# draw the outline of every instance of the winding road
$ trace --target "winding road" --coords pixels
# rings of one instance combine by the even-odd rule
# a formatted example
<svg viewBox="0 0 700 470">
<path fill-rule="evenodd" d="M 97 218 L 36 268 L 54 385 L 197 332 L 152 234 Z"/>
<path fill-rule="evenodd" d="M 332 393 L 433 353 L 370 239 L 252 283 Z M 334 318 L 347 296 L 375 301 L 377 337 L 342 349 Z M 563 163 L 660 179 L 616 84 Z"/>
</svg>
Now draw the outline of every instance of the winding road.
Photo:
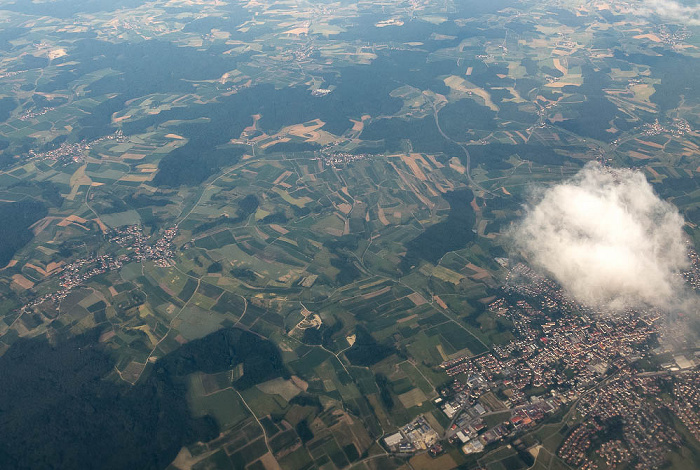
<svg viewBox="0 0 700 470">
<path fill-rule="evenodd" d="M 473 180 L 471 173 L 471 156 L 467 148 L 464 144 L 453 139 L 446 134 L 441 128 L 438 115 L 439 111 L 435 104 L 435 102 L 431 100 L 431 105 L 433 109 L 433 114 L 436 126 L 442 137 L 448 141 L 460 147 L 463 151 L 466 157 L 465 166 L 465 173 L 469 182 L 469 185 L 473 188 L 489 194 L 497 198 L 496 194 L 488 190 Z"/>
</svg>

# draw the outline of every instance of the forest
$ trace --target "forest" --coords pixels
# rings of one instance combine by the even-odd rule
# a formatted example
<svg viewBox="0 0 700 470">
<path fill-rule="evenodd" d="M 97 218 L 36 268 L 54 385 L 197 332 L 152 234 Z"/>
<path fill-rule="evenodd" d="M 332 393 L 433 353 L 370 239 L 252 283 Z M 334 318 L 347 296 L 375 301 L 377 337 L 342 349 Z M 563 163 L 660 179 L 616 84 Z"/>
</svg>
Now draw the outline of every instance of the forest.
<svg viewBox="0 0 700 470">
<path fill-rule="evenodd" d="M 287 374 L 276 346 L 252 333 L 229 327 L 188 343 L 173 353 L 162 358 L 133 386 L 105 379 L 114 369 L 114 359 L 99 344 L 98 339 L 102 331 L 95 329 L 74 338 L 62 338 L 53 345 L 44 338 L 20 339 L 0 358 L 0 375 L 4 378 L 0 391 L 0 468 L 30 468 L 34 469 L 67 468 L 86 469 L 165 468 L 175 457 L 182 446 L 213 439 L 220 432 L 211 417 L 193 419 L 189 412 L 186 395 L 185 376 L 198 371 L 213 373 L 223 371 L 242 363 L 244 375 L 233 384 L 236 388 L 244 389 L 266 380 Z"/>
</svg>

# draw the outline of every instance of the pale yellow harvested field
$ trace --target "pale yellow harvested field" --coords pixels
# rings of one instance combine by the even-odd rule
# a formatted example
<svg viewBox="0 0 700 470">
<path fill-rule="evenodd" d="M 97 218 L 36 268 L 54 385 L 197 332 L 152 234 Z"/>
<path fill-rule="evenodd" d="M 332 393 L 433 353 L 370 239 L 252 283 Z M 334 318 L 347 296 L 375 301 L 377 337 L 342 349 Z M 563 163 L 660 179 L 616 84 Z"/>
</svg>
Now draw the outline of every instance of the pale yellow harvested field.
<svg viewBox="0 0 700 470">
<path fill-rule="evenodd" d="M 107 233 L 109 230 L 109 229 L 103 222 L 100 218 L 96 218 L 91 220 L 95 221 L 100 228 L 100 229 L 103 233 Z"/>
<path fill-rule="evenodd" d="M 398 396 L 399 399 L 405 408 L 411 408 L 415 406 L 419 406 L 428 399 L 427 398 L 420 388 L 416 388 L 408 392 L 402 394 Z"/>
<path fill-rule="evenodd" d="M 433 299 L 441 308 L 445 309 L 448 309 L 448 307 L 445 303 L 439 296 L 435 295 L 434 297 L 433 295 Z"/>
<path fill-rule="evenodd" d="M 348 214 L 352 211 L 352 206 L 348 203 L 340 203 L 342 204 L 338 204 L 337 207 L 340 211 L 347 215 Z"/>
<path fill-rule="evenodd" d="M 445 353 L 441 344 L 437 344 L 436 348 L 438 352 L 441 356 L 443 360 L 443 361 L 447 361 L 449 358 Z"/>
<path fill-rule="evenodd" d="M 493 102 L 489 93 L 485 90 L 473 84 L 458 76 L 453 75 L 444 79 L 444 84 L 453 90 L 477 96 L 483 99 L 484 105 L 488 107 L 492 110 L 498 112 L 499 110 L 498 106 Z"/>
<path fill-rule="evenodd" d="M 477 266 L 472 263 L 470 263 L 466 265 L 467 268 L 476 272 L 477 273 L 471 276 L 470 277 L 474 279 L 482 279 L 490 277 L 490 274 L 485 270 L 484 269 Z"/>
<path fill-rule="evenodd" d="M 663 41 L 657 36 L 658 35 L 651 33 L 647 33 L 649 34 L 645 34 L 633 36 L 634 39 L 648 39 L 652 41 L 658 43 Z"/>
<path fill-rule="evenodd" d="M 635 99 L 648 103 L 651 96 L 655 92 L 655 88 L 649 84 L 636 84 L 629 87 L 629 88 L 634 94 Z"/>
<path fill-rule="evenodd" d="M 654 142 L 639 140 L 641 139 L 634 139 L 638 142 L 644 145 L 658 149 L 663 149 L 664 147 L 664 145 Z"/>
<path fill-rule="evenodd" d="M 568 69 L 561 63 L 561 59 L 559 58 L 555 58 L 554 57 L 553 62 L 554 67 L 565 75 L 568 73 Z"/>
<path fill-rule="evenodd" d="M 147 156 L 144 154 L 128 153 L 124 153 L 121 158 L 132 160 L 141 160 L 145 158 Z"/>
<path fill-rule="evenodd" d="M 379 220 L 383 225 L 387 226 L 390 224 L 388 220 L 385 215 L 383 208 L 380 206 L 378 206 L 378 216 Z"/>
<path fill-rule="evenodd" d="M 309 29 L 308 27 L 298 27 L 286 31 L 282 34 L 299 36 L 302 35 L 308 35 Z"/>
<path fill-rule="evenodd" d="M 387 286 L 379 290 L 369 293 L 362 295 L 362 298 L 366 300 L 370 299 L 385 293 L 389 291 L 392 288 Z"/>
<path fill-rule="evenodd" d="M 277 185 L 279 184 L 292 174 L 292 172 L 290 171 L 284 171 L 273 183 L 273 185 Z"/>
<path fill-rule="evenodd" d="M 303 390 L 297 386 L 294 381 L 278 378 L 256 385 L 257 388 L 264 393 L 272 395 L 276 394 L 288 401 L 300 393 Z"/>
<path fill-rule="evenodd" d="M 466 170 L 466 168 L 462 165 L 460 161 L 457 157 L 453 157 L 450 161 L 449 164 L 450 168 L 458 172 L 458 173 L 465 174 Z"/>
<path fill-rule="evenodd" d="M 128 174 L 122 177 L 119 181 L 132 182 L 144 182 L 152 180 L 155 176 L 155 172 L 151 171 L 151 172 L 144 174 Z"/>
<path fill-rule="evenodd" d="M 654 167 L 648 166 L 645 168 L 653 175 L 654 179 L 660 179 L 661 177 L 661 175 L 653 168 Z"/>
<path fill-rule="evenodd" d="M 416 314 L 414 314 L 407 317 L 401 318 L 401 319 L 396 322 L 398 323 L 405 323 L 410 321 L 418 317 L 418 315 Z"/>
<path fill-rule="evenodd" d="M 562 88 L 566 86 L 575 86 L 577 87 L 581 85 L 576 83 L 570 82 L 552 82 L 545 85 L 546 87 L 555 88 Z"/>
<path fill-rule="evenodd" d="M 426 155 L 426 156 L 435 167 L 439 169 L 442 168 L 444 168 L 444 165 L 437 161 L 437 160 L 434 155 Z"/>
<path fill-rule="evenodd" d="M 637 159 L 644 160 L 651 159 L 652 157 L 639 152 L 633 151 L 629 151 L 628 154 L 629 156 Z"/>
<path fill-rule="evenodd" d="M 33 264 L 29 263 L 25 264 L 25 267 L 30 268 L 34 270 L 43 276 L 46 277 L 50 275 L 54 272 L 60 269 L 64 262 L 62 261 L 57 263 L 55 262 L 49 263 L 46 267 L 46 269 L 41 268 Z"/>
<path fill-rule="evenodd" d="M 67 200 L 72 201 L 74 200 L 81 185 L 92 185 L 92 180 L 86 175 L 85 171 L 87 167 L 87 164 L 84 164 L 78 168 L 71 177 L 70 180 L 71 191 L 66 197 Z"/>
<path fill-rule="evenodd" d="M 427 300 L 422 296 L 418 293 L 414 292 L 407 297 L 417 306 L 423 305 L 423 304 L 427 303 Z"/>
<path fill-rule="evenodd" d="M 461 274 L 449 269 L 442 266 L 436 266 L 432 271 L 431 275 L 446 282 L 449 282 L 456 285 L 464 278 Z"/>
<path fill-rule="evenodd" d="M 292 139 L 285 137 L 284 138 L 274 139 L 259 146 L 260 148 L 265 149 L 276 144 L 288 142 Z"/>
<path fill-rule="evenodd" d="M 404 163 L 409 167 L 416 178 L 422 181 L 426 181 L 427 179 L 425 175 L 415 161 L 415 156 L 414 158 L 413 154 L 410 156 L 402 155 L 401 158 Z"/>
<path fill-rule="evenodd" d="M 16 274 L 12 276 L 12 282 L 17 285 L 23 288 L 24 289 L 31 289 L 34 285 L 34 283 L 25 277 L 21 274 Z"/>
<path fill-rule="evenodd" d="M 277 224 L 271 224 L 270 227 L 271 228 L 277 232 L 283 235 L 285 235 L 290 232 L 289 231 Z"/>
<path fill-rule="evenodd" d="M 116 335 L 116 331 L 112 330 L 104 333 L 100 336 L 98 340 L 100 343 L 108 341 L 110 339 Z"/>
<path fill-rule="evenodd" d="M 60 222 L 56 225 L 63 227 L 65 227 L 75 222 L 75 223 L 84 224 L 87 222 L 87 219 L 82 218 L 76 215 L 69 215 L 69 216 L 65 218 Z"/>
</svg>

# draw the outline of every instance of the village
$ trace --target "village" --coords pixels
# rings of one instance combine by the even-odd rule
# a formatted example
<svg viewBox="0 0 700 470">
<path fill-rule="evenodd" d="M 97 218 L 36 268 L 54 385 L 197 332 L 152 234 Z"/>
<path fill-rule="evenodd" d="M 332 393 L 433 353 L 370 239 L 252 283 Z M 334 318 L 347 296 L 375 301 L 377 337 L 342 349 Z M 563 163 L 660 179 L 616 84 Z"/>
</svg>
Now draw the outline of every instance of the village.
<svg viewBox="0 0 700 470">
<path fill-rule="evenodd" d="M 66 298 L 73 289 L 84 284 L 96 276 L 112 271 L 120 269 L 129 262 L 136 262 L 153 261 L 157 266 L 166 267 L 175 254 L 175 248 L 172 242 L 179 232 L 176 226 L 164 230 L 153 242 L 149 243 L 150 237 L 146 236 L 141 225 L 131 225 L 114 229 L 106 235 L 108 242 L 113 246 L 115 245 L 125 251 L 120 253 L 94 254 L 77 259 L 65 265 L 56 272 L 60 274 L 60 289 L 54 292 L 43 295 L 24 305 L 21 309 L 22 313 L 28 312 L 34 307 L 47 302 L 57 303 Z"/>
</svg>

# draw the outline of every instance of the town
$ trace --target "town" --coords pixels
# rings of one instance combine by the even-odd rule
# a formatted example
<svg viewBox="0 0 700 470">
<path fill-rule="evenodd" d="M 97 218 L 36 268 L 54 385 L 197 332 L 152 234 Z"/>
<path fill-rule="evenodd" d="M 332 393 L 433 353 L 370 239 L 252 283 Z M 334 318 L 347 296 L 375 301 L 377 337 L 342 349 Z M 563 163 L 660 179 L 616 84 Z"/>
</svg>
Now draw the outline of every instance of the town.
<svg viewBox="0 0 700 470">
<path fill-rule="evenodd" d="M 511 321 L 515 338 L 480 355 L 453 358 L 440 364 L 452 381 L 433 402 L 451 422 L 439 440 L 423 417 L 384 439 L 385 447 L 398 454 L 425 451 L 436 458 L 442 440 L 460 446 L 464 454 L 476 454 L 488 450 L 490 444 L 518 437 L 562 410 L 574 410 L 579 421 L 558 450 L 559 457 L 573 467 L 590 469 L 611 467 L 635 460 L 638 469 L 653 469 L 662 464 L 669 449 L 679 445 L 681 438 L 669 421 L 661 418 L 665 412 L 676 416 L 696 438 L 700 435 L 700 415 L 697 411 L 700 403 L 700 373 L 694 368 L 700 361 L 694 342 L 677 335 L 673 347 L 667 341 L 659 342 L 669 331 L 660 311 L 630 311 L 615 315 L 605 314 L 576 302 L 555 283 L 523 263 L 516 263 L 510 270 L 499 297 L 487 305 L 490 311 Z M 682 275 L 692 286 L 697 285 L 700 269 L 697 253 L 688 245 L 691 267 Z M 485 419 L 491 416 L 503 417 L 501 421 L 487 425 Z M 597 464 L 589 455 L 594 447 Z M 670 399 L 660 399 L 662 389 Z M 511 260 L 498 259 L 506 267 Z M 601 460 L 608 467 L 599 467 Z"/>
</svg>

